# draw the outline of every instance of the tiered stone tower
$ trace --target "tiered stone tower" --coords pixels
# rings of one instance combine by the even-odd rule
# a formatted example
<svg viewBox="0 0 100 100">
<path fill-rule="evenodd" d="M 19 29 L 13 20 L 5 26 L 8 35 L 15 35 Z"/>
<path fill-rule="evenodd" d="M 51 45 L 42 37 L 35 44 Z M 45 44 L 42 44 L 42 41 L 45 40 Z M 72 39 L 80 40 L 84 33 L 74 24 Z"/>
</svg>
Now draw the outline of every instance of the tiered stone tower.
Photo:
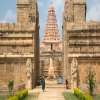
<svg viewBox="0 0 100 100">
<path fill-rule="evenodd" d="M 45 32 L 43 41 L 41 43 L 41 56 L 47 57 L 46 56 L 46 52 L 48 56 L 47 59 L 43 60 L 41 59 L 43 63 L 44 61 L 44 65 L 40 65 L 43 67 L 43 72 L 47 77 L 50 73 L 57 74 L 55 73 L 59 73 L 62 71 L 57 69 L 59 69 L 59 66 L 58 66 L 56 61 L 60 59 L 61 60 L 58 56 L 58 59 L 57 57 L 55 61 L 51 61 L 55 58 L 54 55 L 54 54 L 60 56 L 58 55 L 62 53 L 62 45 L 61 41 L 62 42 L 58 29 L 57 21 L 56 18 L 55 9 L 53 5 L 53 4 L 54 3 L 50 4 L 48 11 L 48 17 L 47 22 L 45 28 Z M 59 62 L 60 64 L 60 61 Z"/>
<path fill-rule="evenodd" d="M 95 71 L 96 75 L 96 91 L 100 92 L 100 56 L 100 41 L 99 43 L 100 37 L 100 22 L 93 22 L 95 21 L 90 22 L 86 22 L 86 0 L 65 0 L 64 18 L 64 25 L 63 23 L 64 29 L 64 70 L 65 80 L 68 80 L 69 86 L 70 88 L 74 88 L 79 87 L 83 90 L 87 90 L 87 82 L 86 84 L 87 76 L 87 72 L 92 69 L 93 70 Z"/>
<path fill-rule="evenodd" d="M 57 22 L 56 17 L 55 10 L 53 4 L 51 4 L 48 10 L 48 17 L 47 22 L 45 28 L 45 32 L 43 42 L 44 44 L 49 46 L 50 48 L 48 49 L 50 49 L 53 48 L 51 49 L 58 51 L 56 50 L 61 50 L 60 46 L 61 40 L 60 34 L 59 34 Z"/>
<path fill-rule="evenodd" d="M 60 38 L 58 28 L 56 17 L 55 10 L 53 4 L 51 5 L 50 6 L 48 10 L 48 16 L 47 23 L 45 29 L 44 43 L 45 42 L 51 42 L 51 43 L 55 42 L 59 42 L 60 40 Z"/>
<path fill-rule="evenodd" d="M 10 24 L 8 23 L 0 23 L 0 88 L 4 89 L 4 87 L 7 88 L 7 83 L 8 85 L 9 80 L 14 80 L 14 88 L 16 88 L 22 84 L 24 84 L 28 89 L 33 88 L 36 84 L 37 79 L 38 81 L 39 72 L 38 74 L 39 66 L 39 21 L 38 23 L 39 16 L 37 8 L 37 4 L 35 0 L 17 0 L 17 22 L 15 23 Z"/>
</svg>

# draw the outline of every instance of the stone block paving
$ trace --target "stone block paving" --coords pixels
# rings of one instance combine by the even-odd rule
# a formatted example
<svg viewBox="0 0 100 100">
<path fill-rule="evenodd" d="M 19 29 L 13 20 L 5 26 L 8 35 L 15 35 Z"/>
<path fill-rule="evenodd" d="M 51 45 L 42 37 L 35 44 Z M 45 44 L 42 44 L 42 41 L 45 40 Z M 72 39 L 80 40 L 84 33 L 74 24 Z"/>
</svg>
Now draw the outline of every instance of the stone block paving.
<svg viewBox="0 0 100 100">
<path fill-rule="evenodd" d="M 32 90 L 31 93 L 36 94 L 40 93 L 39 94 L 38 99 L 35 100 L 64 100 L 63 92 L 67 91 L 66 92 L 69 90 L 66 91 L 64 84 L 61 85 L 56 83 L 55 81 L 51 81 L 50 83 L 50 81 L 46 81 L 46 88 L 44 92 L 42 91 L 41 87 L 42 86 L 38 87 L 37 88 Z"/>
<path fill-rule="evenodd" d="M 64 98 L 62 94 L 64 91 L 64 89 L 60 88 L 48 88 L 44 91 L 46 92 L 40 91 L 40 96 L 39 94 L 38 100 L 64 100 Z"/>
</svg>

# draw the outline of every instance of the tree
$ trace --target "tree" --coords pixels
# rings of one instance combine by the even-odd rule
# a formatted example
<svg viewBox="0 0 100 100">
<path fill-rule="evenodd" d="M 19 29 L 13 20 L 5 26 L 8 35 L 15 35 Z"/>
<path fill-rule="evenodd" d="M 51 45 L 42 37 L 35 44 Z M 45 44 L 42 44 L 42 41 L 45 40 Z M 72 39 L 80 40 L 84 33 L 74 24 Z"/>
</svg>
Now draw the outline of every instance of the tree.
<svg viewBox="0 0 100 100">
<path fill-rule="evenodd" d="M 8 84 L 9 94 L 11 97 L 13 94 L 14 82 L 13 80 L 10 80 Z"/>
<path fill-rule="evenodd" d="M 88 68 L 87 81 L 88 87 L 90 95 L 93 96 L 94 91 L 96 82 L 95 76 L 96 74 L 94 70 L 92 70 L 94 69 L 90 67 Z"/>
</svg>

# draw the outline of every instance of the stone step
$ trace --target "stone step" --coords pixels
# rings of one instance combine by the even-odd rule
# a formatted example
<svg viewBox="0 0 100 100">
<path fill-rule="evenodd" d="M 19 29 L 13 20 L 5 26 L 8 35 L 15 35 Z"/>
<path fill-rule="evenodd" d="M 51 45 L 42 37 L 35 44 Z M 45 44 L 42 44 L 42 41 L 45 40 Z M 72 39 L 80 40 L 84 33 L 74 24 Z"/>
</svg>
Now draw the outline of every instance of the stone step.
<svg viewBox="0 0 100 100">
<path fill-rule="evenodd" d="M 56 80 L 51 81 L 47 80 L 46 81 L 46 88 L 65 88 L 65 85 L 63 84 L 58 84 Z"/>
<path fill-rule="evenodd" d="M 65 85 L 63 84 L 46 84 L 46 88 L 65 88 Z"/>
<path fill-rule="evenodd" d="M 46 86 L 46 88 L 65 88 L 65 86 Z"/>
</svg>

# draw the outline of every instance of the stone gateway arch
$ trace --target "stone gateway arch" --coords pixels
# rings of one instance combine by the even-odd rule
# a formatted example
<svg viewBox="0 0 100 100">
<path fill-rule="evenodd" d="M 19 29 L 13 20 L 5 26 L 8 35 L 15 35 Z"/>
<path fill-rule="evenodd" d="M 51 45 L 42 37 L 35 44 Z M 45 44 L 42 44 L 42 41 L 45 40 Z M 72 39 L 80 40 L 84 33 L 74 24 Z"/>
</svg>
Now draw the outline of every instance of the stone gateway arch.
<svg viewBox="0 0 100 100">
<path fill-rule="evenodd" d="M 49 79 L 54 79 L 58 76 L 63 76 L 63 68 L 62 64 L 63 60 L 62 51 L 62 40 L 60 35 L 62 35 L 59 32 L 57 22 L 55 8 L 53 3 L 51 3 L 48 8 L 48 14 L 46 24 L 44 30 L 45 30 L 43 39 L 40 44 L 40 65 L 41 71 L 40 71 L 42 75 L 43 75 Z"/>
</svg>

